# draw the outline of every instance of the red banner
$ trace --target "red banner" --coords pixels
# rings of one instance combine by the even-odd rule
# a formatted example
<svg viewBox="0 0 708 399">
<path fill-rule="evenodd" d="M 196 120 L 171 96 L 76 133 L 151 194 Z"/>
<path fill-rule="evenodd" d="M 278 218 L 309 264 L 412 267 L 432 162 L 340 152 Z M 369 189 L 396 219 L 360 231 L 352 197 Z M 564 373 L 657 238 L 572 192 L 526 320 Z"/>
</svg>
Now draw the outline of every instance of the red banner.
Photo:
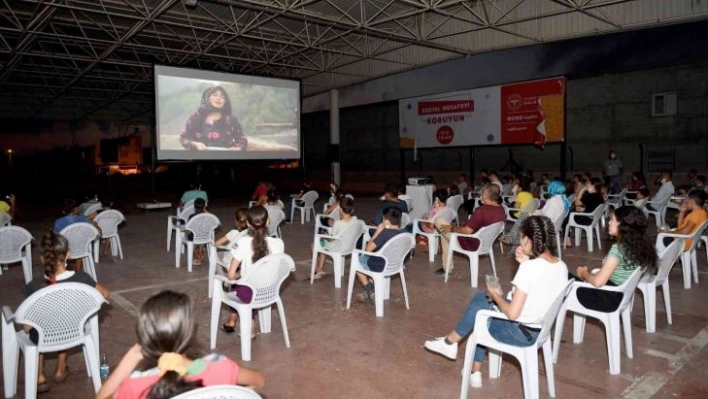
<svg viewBox="0 0 708 399">
<path fill-rule="evenodd" d="M 545 80 L 506 85 L 501 86 L 501 130 L 502 144 L 520 144 L 533 143 L 542 147 L 547 142 L 556 142 L 564 140 L 564 100 L 565 78 L 555 78 Z"/>
</svg>

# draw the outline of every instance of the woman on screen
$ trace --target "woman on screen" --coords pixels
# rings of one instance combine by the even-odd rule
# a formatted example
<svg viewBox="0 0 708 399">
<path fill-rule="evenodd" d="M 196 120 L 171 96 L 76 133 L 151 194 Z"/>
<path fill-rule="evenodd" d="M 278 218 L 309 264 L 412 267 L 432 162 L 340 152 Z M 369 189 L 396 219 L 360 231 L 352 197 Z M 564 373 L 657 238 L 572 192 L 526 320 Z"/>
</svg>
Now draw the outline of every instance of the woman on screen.
<svg viewBox="0 0 708 399">
<path fill-rule="evenodd" d="M 239 151 L 245 151 L 248 145 L 248 141 L 237 118 L 232 115 L 230 101 L 224 89 L 219 86 L 209 87 L 204 91 L 199 108 L 187 120 L 180 138 L 180 142 L 185 149 L 204 150 L 214 147 Z"/>
</svg>

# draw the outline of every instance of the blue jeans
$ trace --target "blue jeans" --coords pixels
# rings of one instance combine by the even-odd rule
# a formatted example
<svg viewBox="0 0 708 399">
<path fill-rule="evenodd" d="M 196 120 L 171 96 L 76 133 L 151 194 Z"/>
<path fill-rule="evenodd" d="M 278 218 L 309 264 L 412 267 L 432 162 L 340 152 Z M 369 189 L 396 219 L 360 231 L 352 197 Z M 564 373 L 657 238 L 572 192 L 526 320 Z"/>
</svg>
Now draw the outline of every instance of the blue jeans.
<svg viewBox="0 0 708 399">
<path fill-rule="evenodd" d="M 498 341 L 509 345 L 521 347 L 529 346 L 535 343 L 538 336 L 539 332 L 531 330 L 526 330 L 528 337 L 521 329 L 518 323 L 509 320 L 491 319 L 487 327 L 490 335 Z M 485 292 L 478 292 L 472 299 L 454 329 L 455 333 L 464 338 L 474 330 L 476 316 L 479 310 L 485 310 L 494 309 L 493 304 L 489 303 Z M 486 348 L 478 344 L 475 350 L 474 361 L 482 363 L 486 353 Z"/>
</svg>

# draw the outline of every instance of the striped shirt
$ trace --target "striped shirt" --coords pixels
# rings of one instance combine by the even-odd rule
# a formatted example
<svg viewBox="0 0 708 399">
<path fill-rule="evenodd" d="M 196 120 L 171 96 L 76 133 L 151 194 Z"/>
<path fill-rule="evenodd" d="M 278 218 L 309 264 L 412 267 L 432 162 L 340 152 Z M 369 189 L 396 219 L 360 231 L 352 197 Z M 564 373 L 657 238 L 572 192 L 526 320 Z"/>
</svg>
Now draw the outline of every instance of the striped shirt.
<svg viewBox="0 0 708 399">
<path fill-rule="evenodd" d="M 639 265 L 632 262 L 626 255 L 619 245 L 615 243 L 612 246 L 608 254 L 602 262 L 604 264 L 608 257 L 613 257 L 618 261 L 618 265 L 613 272 L 609 279 L 613 283 L 618 286 L 625 282 Z"/>
</svg>

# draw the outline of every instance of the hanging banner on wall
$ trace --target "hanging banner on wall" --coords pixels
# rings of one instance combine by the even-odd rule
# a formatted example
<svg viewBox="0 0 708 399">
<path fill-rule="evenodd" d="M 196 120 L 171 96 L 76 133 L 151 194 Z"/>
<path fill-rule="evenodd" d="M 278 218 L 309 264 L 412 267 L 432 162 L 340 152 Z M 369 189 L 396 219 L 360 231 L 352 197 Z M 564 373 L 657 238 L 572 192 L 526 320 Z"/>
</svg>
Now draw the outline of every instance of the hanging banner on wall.
<svg viewBox="0 0 708 399">
<path fill-rule="evenodd" d="M 564 119 L 565 77 L 458 91 L 399 100 L 400 148 L 425 148 L 482 145 L 534 144 L 542 147 L 546 143 L 563 141 L 565 123 Z"/>
</svg>

